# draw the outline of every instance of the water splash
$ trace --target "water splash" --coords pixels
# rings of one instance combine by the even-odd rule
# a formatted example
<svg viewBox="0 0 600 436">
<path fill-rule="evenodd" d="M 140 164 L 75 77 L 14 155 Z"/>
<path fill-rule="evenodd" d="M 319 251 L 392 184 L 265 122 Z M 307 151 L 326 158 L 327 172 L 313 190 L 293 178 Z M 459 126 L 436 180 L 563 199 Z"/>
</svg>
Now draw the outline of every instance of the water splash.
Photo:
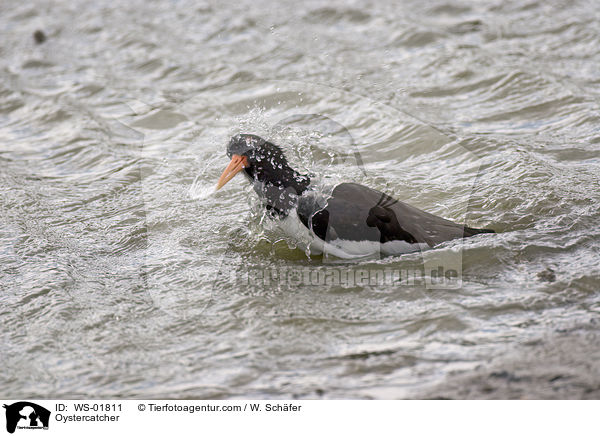
<svg viewBox="0 0 600 436">
<path fill-rule="evenodd" d="M 195 200 L 204 200 L 212 195 L 216 192 L 216 188 L 214 184 L 208 185 L 204 184 L 201 179 L 201 175 L 198 175 L 190 187 L 188 191 L 190 197 Z"/>
</svg>

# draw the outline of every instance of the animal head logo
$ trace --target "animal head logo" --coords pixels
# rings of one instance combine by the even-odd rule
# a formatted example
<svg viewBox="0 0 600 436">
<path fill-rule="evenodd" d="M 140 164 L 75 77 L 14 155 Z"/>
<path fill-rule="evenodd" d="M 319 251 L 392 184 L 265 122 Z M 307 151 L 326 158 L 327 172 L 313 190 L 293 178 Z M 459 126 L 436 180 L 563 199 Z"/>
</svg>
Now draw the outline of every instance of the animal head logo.
<svg viewBox="0 0 600 436">
<path fill-rule="evenodd" d="M 14 433 L 17 428 L 34 429 L 40 428 L 47 429 L 49 425 L 50 411 L 43 407 L 31 402 L 21 401 L 23 402 L 17 402 L 10 405 L 2 405 L 6 410 L 6 428 L 9 433 Z"/>
</svg>

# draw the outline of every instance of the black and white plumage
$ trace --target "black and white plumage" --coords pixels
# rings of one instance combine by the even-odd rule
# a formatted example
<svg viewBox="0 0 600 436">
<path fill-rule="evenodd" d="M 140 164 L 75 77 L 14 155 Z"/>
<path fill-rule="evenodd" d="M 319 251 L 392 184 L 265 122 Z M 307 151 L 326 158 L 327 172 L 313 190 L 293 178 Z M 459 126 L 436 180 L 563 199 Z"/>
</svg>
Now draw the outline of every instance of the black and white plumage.
<svg viewBox="0 0 600 436">
<path fill-rule="evenodd" d="M 232 160 L 219 179 L 217 190 L 242 170 L 252 183 L 255 190 L 273 217 L 281 220 L 288 233 L 297 238 L 301 232 L 309 238 L 312 252 L 326 252 L 342 258 L 362 257 L 376 253 L 399 254 L 435 246 L 445 241 L 495 231 L 488 229 L 475 229 L 436 216 L 399 201 L 384 193 L 356 183 L 342 183 L 334 187 L 330 195 L 324 195 L 310 185 L 310 178 L 299 173 L 290 167 L 281 148 L 255 135 L 241 134 L 233 137 L 228 145 L 227 154 Z"/>
</svg>

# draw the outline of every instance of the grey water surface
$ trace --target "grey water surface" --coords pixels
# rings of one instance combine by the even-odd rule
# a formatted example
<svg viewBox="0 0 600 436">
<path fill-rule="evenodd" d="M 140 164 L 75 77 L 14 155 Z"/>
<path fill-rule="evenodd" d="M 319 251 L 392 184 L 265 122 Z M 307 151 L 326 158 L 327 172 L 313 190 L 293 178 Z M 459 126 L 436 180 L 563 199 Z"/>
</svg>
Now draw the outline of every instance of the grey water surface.
<svg viewBox="0 0 600 436">
<path fill-rule="evenodd" d="M 37 1 L 2 1 L 0 12 L 0 397 L 13 398 L 600 398 L 600 115 L 600 10 L 596 1 L 478 1 L 324 2 L 214 1 Z M 303 252 L 264 215 L 248 183 L 240 175 L 215 194 L 213 186 L 228 162 L 224 150 L 231 135 L 241 132 L 257 133 L 282 146 L 292 164 L 321 184 L 355 181 L 386 192 L 421 209 L 472 226 L 493 228 L 499 233 L 448 243 L 427 252 L 346 262 Z M 417 271 L 434 258 L 448 259 L 461 277 L 458 286 L 427 286 L 423 283 L 322 281 L 320 277 L 388 271 Z"/>
</svg>

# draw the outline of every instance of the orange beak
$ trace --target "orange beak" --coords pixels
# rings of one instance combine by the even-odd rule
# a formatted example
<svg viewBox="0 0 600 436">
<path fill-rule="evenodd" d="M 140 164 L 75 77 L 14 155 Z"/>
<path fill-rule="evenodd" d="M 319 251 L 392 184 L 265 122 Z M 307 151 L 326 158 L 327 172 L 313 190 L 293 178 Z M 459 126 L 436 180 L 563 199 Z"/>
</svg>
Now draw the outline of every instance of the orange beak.
<svg viewBox="0 0 600 436">
<path fill-rule="evenodd" d="M 225 170 L 224 170 L 219 179 L 215 190 L 218 190 L 234 177 L 238 173 L 243 169 L 248 166 L 248 160 L 246 156 L 237 155 L 233 155 L 231 161 Z"/>
</svg>

